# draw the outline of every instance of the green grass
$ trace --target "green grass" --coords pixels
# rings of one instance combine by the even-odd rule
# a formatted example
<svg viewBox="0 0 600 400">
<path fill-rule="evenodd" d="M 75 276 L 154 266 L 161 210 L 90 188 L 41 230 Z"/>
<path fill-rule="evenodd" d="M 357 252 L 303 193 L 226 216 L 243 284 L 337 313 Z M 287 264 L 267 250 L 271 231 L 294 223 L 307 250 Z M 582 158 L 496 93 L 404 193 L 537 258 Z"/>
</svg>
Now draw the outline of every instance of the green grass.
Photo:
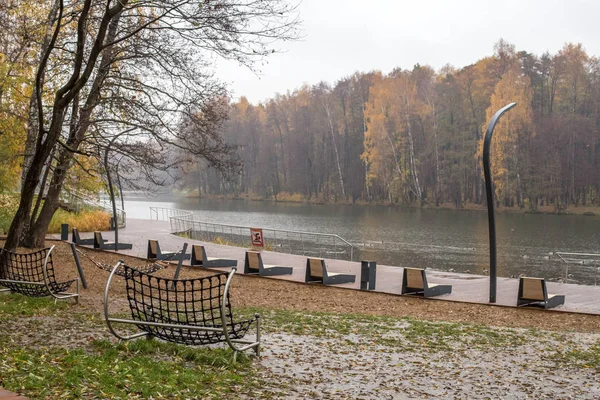
<svg viewBox="0 0 600 400">
<path fill-rule="evenodd" d="M 555 349 L 556 353 L 552 358 L 557 362 L 574 367 L 587 368 L 594 368 L 600 372 L 600 340 L 586 348 L 584 348 L 570 344 L 566 350 L 560 349 Z"/>
<path fill-rule="evenodd" d="M 259 385 L 253 375 L 251 358 L 245 354 L 238 354 L 237 363 L 233 364 L 233 353 L 226 345 L 213 349 L 205 347 L 194 347 L 143 339 L 121 344 L 106 340 L 66 342 L 64 346 L 51 345 L 45 348 L 45 341 L 29 342 L 26 335 L 19 334 L 19 327 L 31 327 L 39 316 L 48 316 L 45 330 L 36 330 L 36 337 L 54 335 L 52 317 L 69 318 L 72 324 L 92 329 L 111 338 L 101 318 L 65 302 L 59 302 L 56 306 L 50 298 L 34 299 L 15 294 L 0 294 L 0 387 L 26 395 L 33 399 L 58 398 L 109 398 L 113 399 L 136 398 L 236 398 L 238 393 L 251 391 Z"/>
<path fill-rule="evenodd" d="M 533 331 L 520 332 L 509 329 L 498 330 L 484 325 L 461 323 L 453 323 L 426 321 L 409 318 L 399 318 L 353 314 L 312 313 L 278 310 L 263 310 L 251 308 L 246 308 L 238 311 L 246 318 L 258 311 L 264 319 L 263 328 L 266 332 L 287 332 L 299 335 L 308 335 L 325 338 L 340 339 L 348 335 L 359 335 L 372 343 L 392 347 L 402 348 L 408 351 L 424 349 L 439 351 L 456 351 L 459 344 L 475 348 L 502 347 L 518 347 L 536 335 Z"/>
<path fill-rule="evenodd" d="M 36 315 L 51 315 L 56 314 L 68 307 L 67 302 L 59 302 L 55 305 L 53 299 L 47 298 L 32 298 L 17 294 L 10 294 L 5 292 L 0 294 L 0 321 L 18 317 L 28 317 Z"/>
<path fill-rule="evenodd" d="M 231 352 L 220 349 L 193 349 L 182 346 L 151 341 L 139 340 L 126 344 L 116 345 L 107 341 L 92 342 L 93 350 L 54 348 L 39 350 L 15 348 L 5 344 L 0 346 L 0 354 L 3 361 L 0 365 L 0 383 L 8 390 L 18 391 L 33 398 L 175 398 L 213 398 L 236 397 L 231 395 L 252 385 L 254 381 L 250 373 L 248 359 L 242 356 L 236 365 L 231 363 Z"/>
</svg>

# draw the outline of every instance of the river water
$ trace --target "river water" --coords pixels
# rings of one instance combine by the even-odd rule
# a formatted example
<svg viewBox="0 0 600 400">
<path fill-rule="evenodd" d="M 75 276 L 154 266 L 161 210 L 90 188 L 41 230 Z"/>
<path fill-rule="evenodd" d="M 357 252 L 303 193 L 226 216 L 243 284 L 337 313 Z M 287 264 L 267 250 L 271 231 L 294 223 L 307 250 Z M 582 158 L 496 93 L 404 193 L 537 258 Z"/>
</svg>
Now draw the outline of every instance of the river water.
<svg viewBox="0 0 600 400">
<path fill-rule="evenodd" d="M 355 246 L 355 260 L 370 259 L 382 264 L 406 267 L 425 267 L 443 271 L 487 274 L 489 265 L 488 224 L 486 212 L 406 208 L 380 206 L 320 205 L 233 200 L 152 198 L 126 197 L 125 207 L 128 218 L 150 218 L 149 206 L 176 208 L 193 211 L 199 221 L 299 231 L 337 234 Z M 567 272 L 563 263 L 552 253 L 556 251 L 591 253 L 600 253 L 600 217 L 592 216 L 497 213 L 498 275 L 508 277 L 522 275 L 545 277 L 550 280 L 600 285 L 599 262 L 571 265 Z"/>
</svg>

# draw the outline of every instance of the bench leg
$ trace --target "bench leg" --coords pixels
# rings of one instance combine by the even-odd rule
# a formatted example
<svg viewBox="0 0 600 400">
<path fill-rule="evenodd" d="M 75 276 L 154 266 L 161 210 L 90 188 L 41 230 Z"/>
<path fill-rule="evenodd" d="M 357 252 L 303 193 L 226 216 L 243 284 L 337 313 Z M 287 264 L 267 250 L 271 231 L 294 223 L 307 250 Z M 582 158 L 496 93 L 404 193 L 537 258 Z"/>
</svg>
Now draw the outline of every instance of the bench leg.
<svg viewBox="0 0 600 400">
<path fill-rule="evenodd" d="M 564 304 L 565 300 L 565 296 L 563 295 L 558 295 L 551 298 L 547 301 L 545 305 L 545 309 L 553 308 Z"/>
<path fill-rule="evenodd" d="M 328 277 L 323 280 L 325 285 L 333 285 L 337 284 L 354 283 L 356 279 L 355 275 L 337 275 L 339 276 Z"/>
<path fill-rule="evenodd" d="M 424 297 L 430 297 L 439 296 L 445 294 L 451 294 L 452 290 L 452 286 L 450 285 L 439 285 L 432 288 L 428 288 L 425 292 Z"/>
</svg>

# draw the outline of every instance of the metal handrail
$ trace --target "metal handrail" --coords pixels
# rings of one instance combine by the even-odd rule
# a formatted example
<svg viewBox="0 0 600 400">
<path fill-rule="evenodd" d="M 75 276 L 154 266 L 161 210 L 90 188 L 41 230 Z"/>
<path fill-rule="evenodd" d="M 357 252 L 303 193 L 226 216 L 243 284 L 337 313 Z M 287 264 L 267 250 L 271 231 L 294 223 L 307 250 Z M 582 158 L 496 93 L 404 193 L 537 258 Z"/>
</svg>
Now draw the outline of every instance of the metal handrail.
<svg viewBox="0 0 600 400">
<path fill-rule="evenodd" d="M 565 266 L 565 282 L 567 282 L 569 277 L 569 265 L 580 265 L 590 268 L 588 267 L 596 268 L 596 273 L 594 277 L 594 285 L 596 286 L 598 283 L 598 277 L 600 274 L 600 253 L 587 253 L 565 252 L 553 252 L 560 260 L 564 262 Z M 588 257 L 586 258 L 568 258 L 568 256 L 583 257 Z M 595 257 L 598 259 L 589 259 Z"/>
<path fill-rule="evenodd" d="M 193 217 L 193 212 L 185 210 L 171 208 L 163 207 L 154 207 L 149 207 L 150 211 L 150 219 L 155 219 L 153 217 L 153 213 L 156 215 L 156 220 L 162 220 L 167 221 L 167 219 L 161 219 L 158 217 L 167 215 L 167 218 L 170 218 L 174 216 L 181 217 Z M 175 214 L 177 215 L 170 215 Z M 160 216 L 159 214 L 160 211 Z"/>
<path fill-rule="evenodd" d="M 325 237 L 335 237 L 349 246 L 354 247 L 351 243 L 336 234 L 331 234 L 312 232 L 299 231 L 279 229 L 275 228 L 262 228 L 262 229 L 271 231 L 291 233 L 295 234 L 308 235 L 320 236 Z M 197 220 L 183 220 L 189 222 L 194 222 L 202 224 L 207 224 L 219 226 L 224 227 L 228 227 L 244 229 L 250 229 L 254 227 L 239 225 L 228 224 L 224 224 L 202 221 Z M 178 219 L 182 217 L 174 217 L 176 216 L 168 218 L 173 219 Z"/>
<path fill-rule="evenodd" d="M 178 223 L 187 224 L 193 224 L 201 227 L 203 223 L 206 227 L 211 226 L 219 229 L 223 232 L 242 229 L 251 229 L 254 227 L 241 225 L 225 224 L 196 220 L 193 212 L 186 210 L 163 207 L 150 207 L 150 213 L 151 219 L 169 220 L 171 227 L 171 233 L 178 233 L 191 230 L 187 226 L 182 231 L 181 227 L 176 228 L 174 225 Z M 334 240 L 339 240 L 341 246 L 348 246 L 350 254 L 350 261 L 353 261 L 354 251 L 354 245 L 345 239 L 336 234 L 332 234 L 313 232 L 298 231 L 263 227 L 263 231 L 273 232 L 277 240 L 277 234 L 308 236 L 312 236 L 316 238 L 317 243 L 323 240 L 322 238 L 329 238 Z"/>
<path fill-rule="evenodd" d="M 67 191 L 62 193 L 61 195 L 64 200 L 65 196 L 76 199 L 82 203 L 91 207 L 99 208 L 112 215 L 113 212 L 112 205 L 106 205 L 106 200 L 100 197 L 96 198 L 72 191 Z M 117 208 L 117 217 L 116 215 L 117 222 L 120 228 L 126 228 L 126 213 L 123 209 Z M 77 211 L 81 209 L 81 204 L 74 204 Z"/>
</svg>

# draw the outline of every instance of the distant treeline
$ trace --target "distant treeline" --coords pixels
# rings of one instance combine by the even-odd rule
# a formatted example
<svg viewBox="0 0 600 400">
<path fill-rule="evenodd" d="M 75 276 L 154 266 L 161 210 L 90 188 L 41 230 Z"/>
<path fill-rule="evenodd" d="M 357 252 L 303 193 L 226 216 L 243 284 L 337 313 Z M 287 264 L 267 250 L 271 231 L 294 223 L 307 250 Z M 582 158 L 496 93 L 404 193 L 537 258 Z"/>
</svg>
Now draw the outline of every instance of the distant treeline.
<svg viewBox="0 0 600 400">
<path fill-rule="evenodd" d="M 582 45 L 567 44 L 556 54 L 532 55 L 501 40 L 495 46 L 494 55 L 459 69 L 447 65 L 436 73 L 431 67 L 417 65 L 411 70 L 396 69 L 386 75 L 380 72 L 358 73 L 340 80 L 332 87 L 325 83 L 277 96 L 263 104 L 253 105 L 244 98 L 232 105 L 224 133 L 226 140 L 239 147 L 240 173 L 234 180 L 226 181 L 214 171 L 205 170 L 193 176 L 200 181 L 187 184 L 209 195 L 246 195 L 273 199 L 293 197 L 316 201 L 358 201 L 437 205 L 450 202 L 461 208 L 464 202 L 480 204 L 485 201 L 481 156 L 483 133 L 493 113 L 509 102 L 516 101 L 518 106 L 505 115 L 496 129 L 492 148 L 497 204 L 535 209 L 541 205 L 554 205 L 559 209 L 572 205 L 598 205 L 600 180 L 600 61 L 586 53 Z"/>
</svg>

